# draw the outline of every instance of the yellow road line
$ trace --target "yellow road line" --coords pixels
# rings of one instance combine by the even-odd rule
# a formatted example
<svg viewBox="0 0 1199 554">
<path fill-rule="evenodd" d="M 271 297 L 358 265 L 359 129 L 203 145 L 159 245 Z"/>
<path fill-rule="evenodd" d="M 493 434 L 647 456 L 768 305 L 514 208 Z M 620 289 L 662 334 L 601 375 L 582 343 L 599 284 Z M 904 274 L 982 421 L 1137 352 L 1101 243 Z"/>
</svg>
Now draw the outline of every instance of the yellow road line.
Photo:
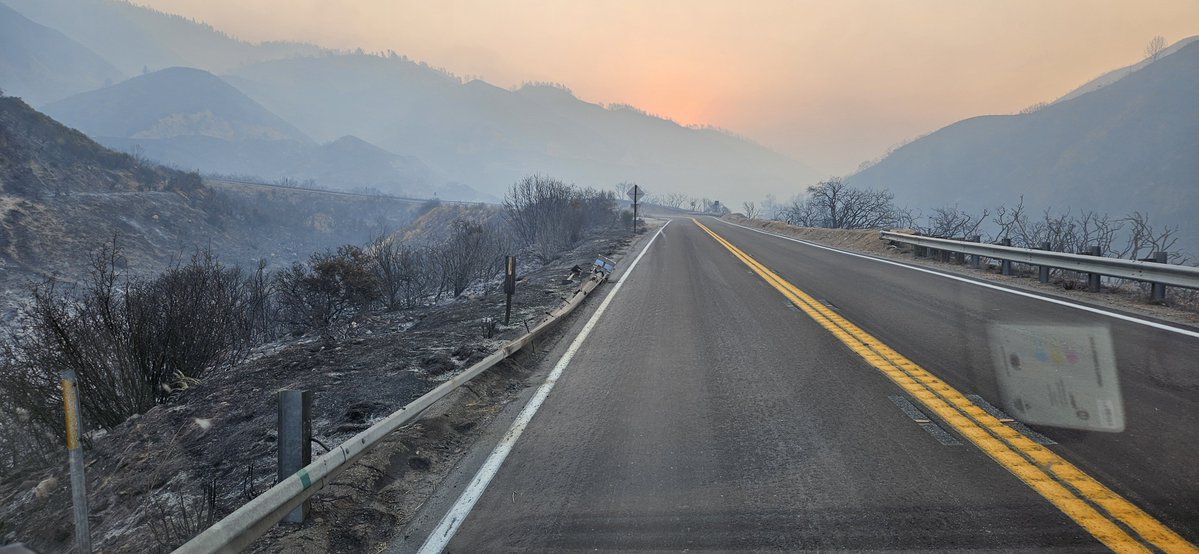
<svg viewBox="0 0 1199 554">
<path fill-rule="evenodd" d="M 1130 529 L 1146 542 L 1166 552 L 1199 552 L 1198 548 L 1142 510 L 1047 448 L 1034 442 L 983 410 L 958 391 L 926 370 L 900 354 L 785 280 L 698 221 L 693 219 L 696 224 L 813 319 L 994 460 L 1015 475 L 1115 552 L 1149 552 L 1146 546 L 1129 534 L 1125 528 Z"/>
</svg>

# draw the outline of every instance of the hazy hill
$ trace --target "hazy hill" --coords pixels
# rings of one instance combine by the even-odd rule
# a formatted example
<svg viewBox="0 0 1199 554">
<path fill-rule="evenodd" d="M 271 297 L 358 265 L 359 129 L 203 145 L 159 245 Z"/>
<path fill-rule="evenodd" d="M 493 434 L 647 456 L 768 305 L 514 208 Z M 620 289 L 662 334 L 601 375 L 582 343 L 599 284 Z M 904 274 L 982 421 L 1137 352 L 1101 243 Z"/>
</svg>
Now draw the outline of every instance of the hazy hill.
<svg viewBox="0 0 1199 554">
<path fill-rule="evenodd" d="M 219 78 L 205 71 L 189 68 L 175 67 L 136 77 L 102 89 L 79 94 L 46 106 L 45 113 L 94 137 L 114 137 L 144 139 L 166 139 L 183 136 L 204 136 L 230 141 L 253 140 L 288 140 L 308 142 L 308 137 Z"/>
<path fill-rule="evenodd" d="M 286 178 L 302 181 L 312 179 L 321 185 L 343 188 L 374 188 L 385 192 L 432 196 L 446 180 L 414 157 L 397 155 L 349 135 L 319 146 L 298 130 L 216 76 L 199 69 L 171 68 L 136 77 L 109 87 L 73 96 L 45 107 L 48 113 L 66 124 L 82 130 L 106 146 L 161 163 L 212 173 L 249 176 L 271 181 Z"/>
<path fill-rule="evenodd" d="M 8 95 L 21 97 L 29 103 L 38 105 L 60 99 L 76 93 L 101 87 L 123 79 L 123 75 L 104 59 L 58 31 L 38 24 L 0 3 L 0 86 Z"/>
<path fill-rule="evenodd" d="M 82 133 L 64 126 L 45 115 L 34 110 L 17 97 L 0 97 L 0 193 L 34 199 L 50 196 L 66 196 L 82 194 L 159 191 L 192 191 L 199 182 L 198 176 L 140 163 L 131 156 L 102 148 Z"/>
<path fill-rule="evenodd" d="M 394 154 L 352 135 L 347 135 L 309 150 L 282 172 L 284 177 L 300 180 L 312 179 L 318 183 L 335 184 L 343 188 L 374 188 L 387 192 L 403 192 L 411 195 L 430 196 L 444 183 L 444 178 L 434 172 L 422 161 L 414 157 Z M 475 200 L 476 198 L 450 198 L 457 200 Z"/>
<path fill-rule="evenodd" d="M 204 185 L 197 174 L 164 168 L 104 148 L 81 133 L 64 126 L 13 97 L 0 97 L 0 289 L 6 302 L 19 301 L 26 281 L 56 274 L 68 281 L 81 275 L 89 256 L 100 243 L 117 237 L 124 250 L 128 271 L 155 271 L 201 247 L 211 247 L 228 263 L 251 265 L 261 257 L 274 264 L 307 257 L 311 252 L 349 242 L 360 243 L 382 230 L 401 228 L 414 217 L 418 204 L 392 202 L 385 199 L 322 195 L 286 190 L 215 190 Z M 12 304 L 0 306 L 0 318 L 11 316 Z"/>
<path fill-rule="evenodd" d="M 4 97 L 0 99 L 0 246 L 0 264 L 11 271 L 4 272 L 4 278 L 11 278 L 13 268 L 43 275 L 52 272 L 70 273 L 72 265 L 81 264 L 94 242 L 145 225 L 152 214 L 177 216 L 162 220 L 163 225 L 178 225 L 178 218 L 206 220 L 188 206 L 188 199 L 202 200 L 207 196 L 197 175 L 142 164 L 132 157 L 104 149 L 77 131 L 64 127 L 16 98 Z M 163 253 L 150 244 L 162 237 L 141 233 L 130 233 L 133 242 L 138 243 L 133 257 L 143 264 Z M 108 211 L 116 205 L 129 203 L 133 198 L 141 201 L 119 211 Z"/>
<path fill-rule="evenodd" d="M 311 45 L 290 43 L 272 43 L 254 44 L 234 39 L 209 26 L 181 17 L 117 0 L 4 0 L 9 6 L 36 22 L 64 33 L 106 59 L 127 75 L 139 74 L 146 68 L 151 71 L 174 66 L 198 67 L 214 71 L 222 71 L 241 64 L 287 56 L 320 52 L 319 48 Z"/>
<path fill-rule="evenodd" d="M 1182 224 L 1192 244 L 1199 244 L 1199 227 L 1195 214 L 1199 212 L 1199 90 L 1199 42 L 1195 42 L 1103 88 L 1048 106 L 1031 114 L 977 117 L 956 123 L 900 148 L 876 165 L 848 178 L 852 185 L 890 188 L 901 202 L 924 208 L 956 204 L 969 209 L 991 208 L 1002 203 L 1014 203 L 1022 195 L 1034 212 L 1046 207 L 1097 210 L 1119 216 L 1135 210 L 1151 213 L 1159 223 Z"/>
<path fill-rule="evenodd" d="M 513 92 L 478 81 L 463 83 L 456 77 L 399 56 L 329 55 L 268 61 L 235 69 L 227 78 L 234 85 L 310 135 L 325 140 L 349 132 L 389 150 L 415 155 L 451 179 L 466 183 L 482 191 L 498 195 L 516 179 L 534 172 L 550 173 L 584 184 L 608 186 L 624 180 L 639 181 L 652 190 L 685 190 L 713 197 L 728 193 L 731 182 L 747 198 L 787 186 L 811 182 L 821 175 L 796 161 L 745 140 L 718 131 L 690 129 L 627 107 L 606 107 L 581 101 L 568 91 L 554 86 L 527 86 Z"/>
<path fill-rule="evenodd" d="M 1106 72 L 1066 94 L 1053 102 L 1055 103 L 1073 99 L 1083 94 L 1097 90 L 1113 83 L 1151 64 L 1155 60 L 1147 58 L 1138 63 Z M 1157 58 L 1159 60 L 1180 50 L 1194 41 L 1199 40 L 1199 36 L 1193 36 L 1178 41 L 1160 52 Z"/>
</svg>

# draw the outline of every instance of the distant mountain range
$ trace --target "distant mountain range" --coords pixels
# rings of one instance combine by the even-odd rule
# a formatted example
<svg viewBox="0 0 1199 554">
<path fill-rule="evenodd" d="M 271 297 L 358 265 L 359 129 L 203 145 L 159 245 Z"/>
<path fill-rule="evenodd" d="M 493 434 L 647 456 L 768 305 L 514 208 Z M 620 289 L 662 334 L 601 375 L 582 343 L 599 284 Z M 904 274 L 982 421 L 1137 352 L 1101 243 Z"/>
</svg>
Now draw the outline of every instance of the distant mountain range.
<svg viewBox="0 0 1199 554">
<path fill-rule="evenodd" d="M 480 197 L 500 198 L 513 182 L 532 173 L 547 173 L 579 184 L 608 188 L 622 181 L 637 181 L 653 192 L 681 191 L 717 199 L 735 185 L 737 195 L 748 197 L 807 184 L 821 177 L 821 173 L 777 152 L 718 130 L 688 128 L 625 106 L 603 106 L 582 101 L 560 86 L 531 86 L 509 91 L 478 81 L 463 82 L 456 76 L 394 54 L 337 53 L 309 45 L 286 43 L 252 44 L 232 38 L 206 25 L 115 0 L 2 0 L 35 22 L 60 31 L 128 75 L 151 74 L 49 105 L 45 109 L 112 147 L 135 150 L 153 159 L 210 172 L 243 173 L 271 180 L 305 175 L 327 186 L 376 186 L 383 189 L 426 190 L 444 196 L 478 189 Z M 196 78 L 175 65 L 213 72 L 259 105 L 249 112 L 230 111 L 247 103 L 212 83 L 204 85 L 219 94 L 204 95 L 188 90 L 186 83 Z M 360 164 L 340 163 L 334 152 L 368 162 L 377 171 L 365 176 Z M 320 142 L 339 141 L 317 154 L 307 151 L 300 136 Z M 167 89 L 180 96 L 167 103 L 150 97 Z M 262 124 L 263 113 L 271 113 L 286 123 Z M 0 88 L 12 78 L 0 73 Z M 376 178 L 386 167 L 387 179 Z M 236 116 L 254 113 L 249 121 Z M 316 159 L 333 164 L 316 166 Z"/>
<path fill-rule="evenodd" d="M 1092 88 L 1028 114 L 976 117 L 955 123 L 900 148 L 875 165 L 847 178 L 853 186 L 890 189 L 901 203 L 924 209 L 955 205 L 972 210 L 1015 204 L 1021 196 L 1034 214 L 1046 208 L 1100 211 L 1119 217 L 1134 211 L 1149 213 L 1158 224 L 1180 225 L 1192 251 L 1199 242 L 1199 109 L 1199 40 L 1188 44 L 1116 79 L 1109 79 Z"/>
<path fill-rule="evenodd" d="M 8 95 L 24 97 L 28 102 L 38 104 L 54 101 L 79 92 L 95 89 L 124 79 L 125 75 L 95 53 L 56 30 L 38 24 L 0 3 L 0 85 Z"/>
<path fill-rule="evenodd" d="M 297 55 L 315 55 L 323 50 L 315 45 L 284 42 L 255 44 L 235 39 L 209 26 L 184 17 L 162 12 L 120 0 L 3 0 L 3 3 L 37 23 L 57 30 L 91 50 L 128 76 L 175 66 L 195 67 L 220 72 L 248 63 Z"/>
<path fill-rule="evenodd" d="M 333 52 L 310 45 L 286 43 L 250 44 L 193 21 L 114 0 L 0 0 L 20 13 L 0 8 L 0 87 L 22 96 L 109 146 L 188 169 L 273 179 L 312 179 L 327 187 L 374 187 L 384 191 L 458 199 L 498 199 L 513 181 L 533 173 L 549 174 L 584 185 L 608 188 L 622 181 L 637 181 L 651 192 L 678 191 L 714 199 L 751 198 L 802 188 L 825 176 L 795 160 L 723 131 L 685 127 L 630 107 L 587 103 L 559 85 L 527 85 L 513 91 L 459 77 L 398 55 Z M 1199 87 L 1198 44 L 1187 39 L 1168 48 L 1157 59 L 1107 73 L 1033 113 L 1010 116 L 984 116 L 958 122 L 896 150 L 881 162 L 846 178 L 851 185 L 890 188 L 901 203 L 926 210 L 948 204 L 976 210 L 1016 202 L 1022 194 L 1033 211 L 1045 208 L 1107 211 L 1119 216 L 1131 210 L 1149 211 L 1157 221 L 1192 227 L 1199 194 Z M 121 75 L 140 75 L 119 83 Z"/>
<path fill-rule="evenodd" d="M 386 192 L 423 196 L 437 195 L 444 180 L 418 159 L 396 155 L 349 135 L 320 146 L 303 133 L 224 81 L 206 71 L 188 68 L 169 68 L 130 79 L 119 84 L 81 94 L 47 105 L 44 112 L 65 124 L 82 131 L 108 147 L 185 169 L 256 178 L 307 180 L 349 188 L 371 188 Z M 443 198 L 458 200 L 488 200 L 474 191 L 458 190 Z"/>
<path fill-rule="evenodd" d="M 716 199 L 734 184 L 740 194 L 757 195 L 818 180 L 820 173 L 769 149 L 719 131 L 687 128 L 625 106 L 602 106 L 577 99 L 569 90 L 549 85 L 528 85 L 512 92 L 477 80 L 461 83 L 457 78 L 400 57 L 333 55 L 325 57 L 276 60 L 235 69 L 228 78 L 230 82 L 313 137 L 327 138 L 343 132 L 349 124 L 354 134 L 390 150 L 416 155 L 454 180 L 466 183 L 498 195 L 512 182 L 531 173 L 549 173 L 584 184 L 606 187 L 621 181 L 638 181 L 652 191 L 687 191 Z"/>
</svg>

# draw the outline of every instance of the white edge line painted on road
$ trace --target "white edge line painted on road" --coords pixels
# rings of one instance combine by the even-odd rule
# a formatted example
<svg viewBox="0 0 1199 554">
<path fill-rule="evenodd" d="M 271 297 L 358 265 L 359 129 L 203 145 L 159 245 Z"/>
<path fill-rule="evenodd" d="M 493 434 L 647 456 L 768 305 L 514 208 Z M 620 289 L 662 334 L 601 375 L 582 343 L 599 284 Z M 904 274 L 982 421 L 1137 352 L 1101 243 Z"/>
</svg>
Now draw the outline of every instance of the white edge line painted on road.
<svg viewBox="0 0 1199 554">
<path fill-rule="evenodd" d="M 1199 332 L 1097 308 L 1070 302 L 1065 300 L 1014 289 L 960 276 L 868 255 L 861 254 L 819 244 L 810 241 L 798 239 L 715 218 L 725 224 L 822 249 L 931 274 L 978 286 L 1081 310 L 1184 335 L 1194 338 L 1199 338 Z"/>
<path fill-rule="evenodd" d="M 641 259 L 648 251 L 649 248 L 658 237 L 663 234 L 665 229 L 672 220 L 668 220 L 655 234 L 625 271 L 621 278 L 617 283 L 619 285 L 623 283 L 631 272 Z M 609 296 L 610 297 L 614 295 L 618 287 L 614 287 Z M 607 301 L 605 298 L 605 305 Z"/>
<path fill-rule="evenodd" d="M 583 343 L 634 268 L 669 223 L 669 221 L 659 229 L 625 271 L 624 275 L 614 286 L 557 363 L 512 424 L 504 436 L 487 458 L 473 479 L 427 539 L 419 550 L 419 554 L 437 554 L 443 551 L 484 492 L 521 435 Z"/>
</svg>

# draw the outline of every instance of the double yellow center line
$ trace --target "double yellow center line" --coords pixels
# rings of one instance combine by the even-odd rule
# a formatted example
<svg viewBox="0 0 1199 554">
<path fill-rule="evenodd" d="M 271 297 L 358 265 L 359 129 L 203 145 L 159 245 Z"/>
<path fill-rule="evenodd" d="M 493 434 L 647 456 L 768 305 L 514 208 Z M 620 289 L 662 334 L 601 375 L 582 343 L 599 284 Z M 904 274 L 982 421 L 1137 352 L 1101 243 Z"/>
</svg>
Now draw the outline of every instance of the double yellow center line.
<svg viewBox="0 0 1199 554">
<path fill-rule="evenodd" d="M 1198 548 L 1148 514 L 1047 448 L 1034 442 L 979 407 L 957 390 L 897 352 L 782 278 L 698 221 L 693 219 L 695 223 L 805 313 L 956 431 L 1021 480 L 1115 552 L 1151 552 L 1150 546 L 1166 552 L 1199 552 Z"/>
</svg>

